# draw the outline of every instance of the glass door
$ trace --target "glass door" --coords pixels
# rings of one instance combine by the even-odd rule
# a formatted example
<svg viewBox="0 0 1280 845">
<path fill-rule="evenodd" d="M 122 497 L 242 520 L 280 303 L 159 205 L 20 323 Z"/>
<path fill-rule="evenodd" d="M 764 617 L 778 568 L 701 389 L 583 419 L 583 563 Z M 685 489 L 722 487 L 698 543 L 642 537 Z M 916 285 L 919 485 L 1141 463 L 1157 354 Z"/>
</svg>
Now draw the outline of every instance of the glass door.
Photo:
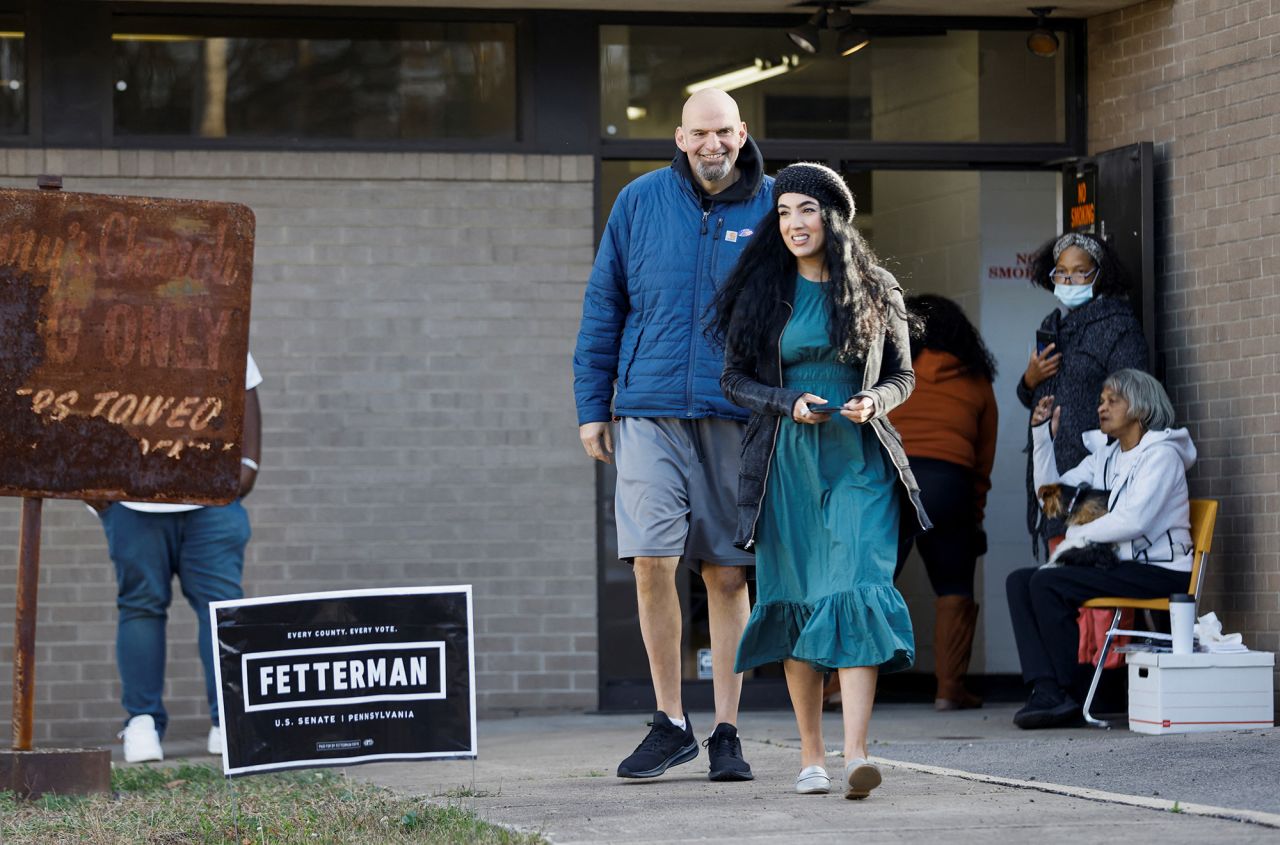
<svg viewBox="0 0 1280 845">
<path fill-rule="evenodd" d="M 840 168 L 854 190 L 858 211 L 855 221 L 884 266 L 894 273 L 907 294 L 940 294 L 958 302 L 982 335 L 997 361 L 998 373 L 994 387 L 1000 415 L 996 459 L 984 522 L 990 549 L 978 568 L 975 593 L 982 615 L 970 670 L 972 674 L 1017 674 L 1019 665 L 1011 637 L 1004 584 L 1008 572 L 1031 563 L 1029 534 L 1026 527 L 1025 456 L 1027 414 L 1016 397 L 1016 384 L 1026 366 L 1037 325 L 1056 304 L 1051 295 L 1030 285 L 1027 269 L 1028 253 L 1060 230 L 1060 175 L 1050 171 L 908 170 L 867 170 L 847 161 Z M 934 595 L 915 551 L 897 582 L 911 610 L 918 654 L 912 673 L 932 674 L 933 664 Z"/>
</svg>

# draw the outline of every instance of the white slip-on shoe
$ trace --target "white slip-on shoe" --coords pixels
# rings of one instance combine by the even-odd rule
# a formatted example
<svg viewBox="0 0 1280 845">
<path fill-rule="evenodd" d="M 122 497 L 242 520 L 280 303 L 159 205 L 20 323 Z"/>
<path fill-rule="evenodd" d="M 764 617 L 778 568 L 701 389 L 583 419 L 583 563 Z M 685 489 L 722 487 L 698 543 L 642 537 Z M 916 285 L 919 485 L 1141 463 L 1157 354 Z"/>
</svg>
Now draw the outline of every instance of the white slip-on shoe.
<svg viewBox="0 0 1280 845">
<path fill-rule="evenodd" d="M 881 772 L 878 767 L 863 758 L 854 758 L 847 763 L 845 769 L 845 778 L 847 785 L 845 797 L 851 800 L 858 800 L 866 798 L 872 790 L 881 784 L 882 780 Z"/>
<path fill-rule="evenodd" d="M 824 794 L 829 793 L 831 780 L 829 775 L 823 767 L 818 765 L 812 765 L 802 769 L 796 780 L 795 791 L 799 794 Z"/>
<path fill-rule="evenodd" d="M 163 753 L 153 717 L 149 715 L 139 715 L 131 718 L 124 729 L 118 735 L 123 741 L 123 754 L 126 762 L 133 763 L 163 760 Z"/>
<path fill-rule="evenodd" d="M 221 756 L 223 752 L 223 736 L 220 726 L 215 725 L 210 728 L 207 740 L 207 752 L 212 755 Z"/>
</svg>

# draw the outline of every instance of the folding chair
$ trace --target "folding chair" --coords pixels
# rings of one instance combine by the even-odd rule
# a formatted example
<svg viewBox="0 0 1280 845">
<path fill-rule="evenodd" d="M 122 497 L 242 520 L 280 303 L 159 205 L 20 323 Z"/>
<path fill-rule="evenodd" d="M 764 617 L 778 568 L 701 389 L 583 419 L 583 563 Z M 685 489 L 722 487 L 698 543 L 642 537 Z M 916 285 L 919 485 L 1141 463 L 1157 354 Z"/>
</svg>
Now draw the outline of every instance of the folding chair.
<svg viewBox="0 0 1280 845">
<path fill-rule="evenodd" d="M 1098 597 L 1085 601 L 1082 607 L 1114 609 L 1114 616 L 1098 656 L 1091 684 L 1082 709 L 1086 723 L 1096 727 L 1109 728 L 1113 723 L 1093 717 L 1091 707 L 1112 642 L 1118 636 L 1133 636 L 1172 642 L 1172 635 L 1151 631 L 1124 630 L 1118 627 L 1124 609 L 1140 609 L 1146 611 L 1148 625 L 1152 625 L 1150 611 L 1157 610 L 1168 612 L 1169 598 L 1139 599 L 1116 597 Z M 1218 500 L 1191 499 L 1190 504 L 1190 527 L 1193 544 L 1193 564 L 1188 592 L 1195 600 L 1197 617 L 1199 592 L 1203 581 L 1204 564 L 1210 550 L 1219 506 Z"/>
</svg>

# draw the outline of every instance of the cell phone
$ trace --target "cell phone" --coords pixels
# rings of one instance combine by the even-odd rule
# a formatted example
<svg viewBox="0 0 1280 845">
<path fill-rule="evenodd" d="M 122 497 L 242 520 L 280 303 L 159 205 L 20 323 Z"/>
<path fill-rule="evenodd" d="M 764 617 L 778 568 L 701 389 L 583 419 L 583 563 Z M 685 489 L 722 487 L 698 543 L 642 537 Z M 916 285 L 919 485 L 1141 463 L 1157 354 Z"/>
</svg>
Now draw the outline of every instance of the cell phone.
<svg viewBox="0 0 1280 845">
<path fill-rule="evenodd" d="M 1056 343 L 1056 333 L 1054 332 L 1040 329 L 1036 331 L 1036 351 L 1037 355 L 1042 354 L 1044 350 L 1048 345 Z"/>
<path fill-rule="evenodd" d="M 844 408 L 843 404 L 828 403 L 820 405 L 808 405 L 810 413 L 826 413 L 833 414 L 841 412 Z"/>
</svg>

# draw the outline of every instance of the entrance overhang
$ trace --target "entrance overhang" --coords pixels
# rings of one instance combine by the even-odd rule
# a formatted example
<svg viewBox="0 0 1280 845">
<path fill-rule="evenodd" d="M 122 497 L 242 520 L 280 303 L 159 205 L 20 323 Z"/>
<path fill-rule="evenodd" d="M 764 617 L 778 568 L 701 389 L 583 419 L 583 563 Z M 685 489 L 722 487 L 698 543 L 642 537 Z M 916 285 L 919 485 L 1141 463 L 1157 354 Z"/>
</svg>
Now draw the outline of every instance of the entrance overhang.
<svg viewBox="0 0 1280 845">
<path fill-rule="evenodd" d="M 636 0 L 624 4 L 603 0 L 257 0 L 257 6 L 317 6 L 482 9 L 554 10 L 612 12 L 657 12 L 714 14 L 721 13 L 734 17 L 745 15 L 787 13 L 808 14 L 816 3 L 799 4 L 791 0 L 703 0 L 692 10 L 686 0 Z M 1031 20 L 1024 0 L 873 0 L 858 8 L 850 9 L 850 13 L 873 15 L 1025 17 Z M 1115 11 L 1133 4 L 1133 0 L 1078 0 L 1054 9 L 1054 18 L 1084 18 Z M 240 0 L 176 0 L 207 5 L 246 5 Z M 133 5 L 175 5 L 174 0 L 133 0 Z M 726 17 L 726 24 L 732 24 L 732 17 Z"/>
</svg>

